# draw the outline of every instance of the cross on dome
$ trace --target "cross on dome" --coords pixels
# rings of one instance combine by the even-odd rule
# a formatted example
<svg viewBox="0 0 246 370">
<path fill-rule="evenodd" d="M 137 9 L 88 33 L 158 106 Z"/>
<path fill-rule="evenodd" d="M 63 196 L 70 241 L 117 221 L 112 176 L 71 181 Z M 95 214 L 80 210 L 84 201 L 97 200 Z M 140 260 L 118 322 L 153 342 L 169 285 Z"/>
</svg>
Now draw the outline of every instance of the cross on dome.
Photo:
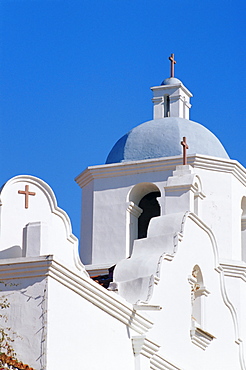
<svg viewBox="0 0 246 370">
<path fill-rule="evenodd" d="M 186 137 L 183 137 L 183 141 L 181 141 L 181 145 L 183 146 L 183 165 L 187 165 L 187 151 L 185 151 L 189 148 L 186 142 Z"/>
<path fill-rule="evenodd" d="M 174 64 L 175 64 L 177 63 L 174 58 L 174 54 L 171 54 L 170 58 L 169 56 L 169 60 L 171 61 L 171 64 L 170 77 L 174 77 Z"/>
</svg>

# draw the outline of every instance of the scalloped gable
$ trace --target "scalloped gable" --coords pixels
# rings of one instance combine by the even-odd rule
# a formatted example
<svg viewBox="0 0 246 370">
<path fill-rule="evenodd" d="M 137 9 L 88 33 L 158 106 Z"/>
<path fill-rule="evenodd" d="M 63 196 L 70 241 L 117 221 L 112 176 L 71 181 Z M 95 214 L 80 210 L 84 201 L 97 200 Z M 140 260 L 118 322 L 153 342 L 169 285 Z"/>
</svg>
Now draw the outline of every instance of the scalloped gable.
<svg viewBox="0 0 246 370">
<path fill-rule="evenodd" d="M 24 175 L 11 178 L 2 188 L 0 196 L 0 258 L 25 257 L 32 257 L 51 254 L 64 261 L 77 270 L 82 270 L 83 267 L 78 256 L 78 240 L 72 233 L 70 220 L 66 212 L 58 207 L 54 193 L 47 183 L 40 179 L 32 176 Z"/>
<path fill-rule="evenodd" d="M 161 266 L 164 260 L 169 261 L 173 259 L 177 251 L 178 247 L 184 236 L 184 229 L 187 222 L 189 222 L 194 230 L 199 233 L 199 240 L 205 239 L 204 249 L 209 248 L 212 250 L 213 258 L 212 268 L 218 267 L 218 255 L 217 246 L 212 232 L 194 213 L 188 212 L 183 213 L 181 212 L 152 218 L 150 222 L 149 230 L 147 238 L 139 239 L 135 240 L 133 250 L 132 256 L 119 262 L 115 267 L 114 280 L 117 284 L 120 295 L 133 304 L 140 302 L 148 303 L 153 294 L 155 284 L 159 283 Z M 194 241 L 192 238 L 188 237 L 193 245 Z"/>
</svg>

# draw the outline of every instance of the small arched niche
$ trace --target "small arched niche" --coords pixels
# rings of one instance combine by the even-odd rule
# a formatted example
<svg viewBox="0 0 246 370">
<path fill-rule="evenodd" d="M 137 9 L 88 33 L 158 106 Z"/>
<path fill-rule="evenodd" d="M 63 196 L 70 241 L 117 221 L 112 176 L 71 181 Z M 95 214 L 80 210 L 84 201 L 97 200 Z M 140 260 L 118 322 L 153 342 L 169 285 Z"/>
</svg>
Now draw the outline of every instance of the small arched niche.
<svg viewBox="0 0 246 370">
<path fill-rule="evenodd" d="M 241 257 L 244 262 L 246 262 L 246 197 L 244 196 L 241 201 Z"/>
<path fill-rule="evenodd" d="M 192 190 L 194 194 L 194 203 L 193 210 L 196 215 L 200 215 L 200 201 L 205 198 L 205 196 L 202 191 L 202 186 L 200 178 L 196 174 L 193 185 Z"/>
<path fill-rule="evenodd" d="M 200 268 L 197 264 L 193 267 L 192 274 L 188 279 L 191 286 L 191 331 L 190 329 L 191 340 L 194 344 L 205 350 L 209 344 L 215 337 L 206 330 L 204 330 L 205 322 L 205 299 L 210 293 L 205 287 L 202 273 Z"/>
<path fill-rule="evenodd" d="M 192 272 L 193 282 L 191 291 L 192 299 L 191 297 L 192 303 L 192 318 L 193 324 L 195 321 L 195 326 L 201 327 L 203 323 L 203 315 L 202 299 L 201 299 L 204 286 L 203 281 L 202 273 L 200 267 L 197 265 L 195 265 Z"/>
<path fill-rule="evenodd" d="M 143 238 L 147 236 L 147 232 L 150 220 L 154 217 L 159 216 L 161 212 L 159 203 L 157 198 L 161 196 L 160 190 L 156 185 L 152 183 L 145 183 L 140 183 L 134 186 L 129 193 L 128 198 L 128 205 L 127 209 L 128 219 L 127 226 L 128 224 L 129 244 L 129 255 L 131 254 L 133 243 L 135 239 Z"/>
</svg>

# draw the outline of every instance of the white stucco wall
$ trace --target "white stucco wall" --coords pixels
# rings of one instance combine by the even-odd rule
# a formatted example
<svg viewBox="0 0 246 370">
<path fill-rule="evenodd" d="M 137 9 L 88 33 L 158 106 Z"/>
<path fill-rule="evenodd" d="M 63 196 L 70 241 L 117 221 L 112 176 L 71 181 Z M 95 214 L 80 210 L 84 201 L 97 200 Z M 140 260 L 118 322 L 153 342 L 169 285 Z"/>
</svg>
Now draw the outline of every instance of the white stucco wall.
<svg viewBox="0 0 246 370">
<path fill-rule="evenodd" d="M 220 274 L 215 269 L 216 263 L 212 245 L 209 236 L 191 220 L 187 220 L 184 229 L 184 236 L 182 241 L 178 245 L 178 250 L 171 262 L 164 260 L 161 267 L 160 282 L 154 289 L 154 294 L 149 304 L 157 304 L 163 306 L 162 311 L 157 312 L 153 312 L 149 315 L 155 323 L 150 333 L 161 346 L 161 353 L 168 358 L 176 361 L 182 368 L 193 369 L 241 369 L 239 351 L 239 345 L 235 343 L 237 336 L 236 330 L 230 310 L 225 303 L 225 294 L 223 285 Z M 191 286 L 188 280 L 195 265 L 199 265 L 203 275 L 204 286 L 211 293 L 204 297 L 204 311 L 202 328 L 211 334 L 215 337 L 205 350 L 192 343 L 190 338 L 192 306 L 191 301 Z"/>
<path fill-rule="evenodd" d="M 77 256 L 76 240 L 71 233 L 69 218 L 57 207 L 51 192 L 42 181 L 30 177 L 18 177 L 6 184 L 1 193 L 1 212 L 0 280 L 10 282 L 1 289 L 7 292 L 9 303 L 7 324 L 11 328 L 14 339 L 13 346 L 20 360 L 37 370 L 47 370 L 85 367 L 91 370 L 110 369 L 148 370 L 150 366 L 154 370 L 178 369 L 245 370 L 244 357 L 244 345 L 246 338 L 246 329 L 244 317 L 246 296 L 245 284 L 246 263 L 241 260 L 241 200 L 245 194 L 246 172 L 237 162 L 193 155 L 190 159 L 193 170 L 187 167 L 187 174 L 177 171 L 173 179 L 173 173 L 182 158 L 170 158 L 117 165 L 97 166 L 90 169 L 77 180 L 83 189 L 82 234 L 82 255 L 89 264 L 109 266 L 117 262 L 115 273 L 118 292 L 110 292 L 90 280 Z M 129 260 L 130 223 L 129 202 L 139 204 L 141 189 L 138 197 L 132 189 L 141 185 L 145 188 L 160 189 L 161 216 L 151 220 L 147 238 L 135 241 L 132 254 Z M 200 266 L 207 295 L 201 297 L 204 302 L 204 319 L 201 324 L 202 334 L 201 344 L 190 336 L 192 327 L 191 315 L 192 311 L 191 292 L 192 270 L 195 265 Z M 38 240 L 30 228 L 30 241 L 27 255 L 23 256 L 23 230 L 27 225 L 36 222 L 48 225 L 47 239 L 41 239 L 40 248 L 35 244 Z M 23 207 L 24 198 L 17 191 L 27 183 L 35 187 L 36 196 L 32 198 L 28 210 Z M 192 174 L 199 176 L 199 215 L 192 213 L 195 209 L 192 199 L 196 194 Z M 17 202 L 10 202 L 14 196 Z"/>
<path fill-rule="evenodd" d="M 91 168 L 77 178 L 77 181 L 83 189 L 83 194 L 85 201 L 85 205 L 82 209 L 82 219 L 86 220 L 86 229 L 84 226 L 81 238 L 81 257 L 88 255 L 93 256 L 88 264 L 113 264 L 128 256 L 129 246 L 129 232 L 127 236 L 129 219 L 126 212 L 128 205 L 128 195 L 136 184 L 149 182 L 155 184 L 161 191 L 162 197 L 158 199 L 161 206 L 161 213 L 165 212 L 165 206 L 166 198 L 164 192 L 165 181 L 172 175 L 179 157 L 152 161 L 140 161 L 133 164 L 128 163 L 116 165 L 96 166 Z M 236 161 L 222 160 L 212 157 L 198 156 L 201 163 L 196 160 L 190 161 L 195 173 L 200 178 L 205 199 L 199 199 L 199 216 L 214 232 L 218 241 L 221 258 L 231 258 L 237 260 L 241 260 L 241 201 L 246 192 L 245 183 L 246 175 Z M 179 212 L 178 208 L 168 206 L 168 213 Z M 83 181 L 90 181 L 84 188 Z M 89 203 L 86 199 L 93 198 L 93 202 Z M 190 210 L 188 204 L 186 210 Z"/>
<path fill-rule="evenodd" d="M 220 258 L 224 258 L 237 260 L 241 260 L 241 200 L 246 191 L 245 185 L 237 179 L 230 173 L 219 172 L 215 171 L 202 170 L 198 168 L 196 171 L 202 180 L 203 190 L 206 197 L 201 203 L 201 214 L 200 216 L 211 229 L 215 233 L 218 244 Z"/>
<path fill-rule="evenodd" d="M 115 368 L 134 370 L 134 359 L 131 341 L 126 326 L 97 307 L 84 299 L 78 294 L 59 283 L 53 279 L 49 279 L 48 288 L 48 302 L 47 361 L 47 370 L 59 369 L 74 368 L 84 368 L 92 370 L 105 369 L 114 370 Z"/>
<path fill-rule="evenodd" d="M 242 341 L 245 340 L 245 325 L 240 325 L 243 318 L 244 306 L 238 295 L 244 296 L 244 289 L 235 272 L 238 266 L 245 272 L 241 256 L 241 200 L 245 193 L 245 170 L 234 161 L 193 156 L 193 174 L 198 176 L 201 195 L 199 199 L 198 217 L 206 227 L 190 219 L 186 221 L 183 234 L 173 258 L 162 263 L 160 280 L 159 284 L 154 286 L 153 297 L 148 303 L 157 307 L 163 307 L 161 311 L 150 311 L 145 314 L 155 323 L 149 334 L 161 348 L 159 354 L 181 368 L 220 369 L 244 369 L 244 358 Z M 158 200 L 161 206 L 161 214 L 170 214 L 182 211 L 196 211 L 194 204 L 195 191 L 191 181 L 185 191 L 183 173 L 177 173 L 177 180 L 172 192 L 165 193 L 168 178 L 173 175 L 175 160 L 166 159 L 159 161 L 141 163 L 129 164 L 108 167 L 104 166 L 91 168 L 89 185 L 83 188 L 84 196 L 92 200 L 90 192 L 93 191 L 92 211 L 88 211 L 88 201 L 83 212 L 84 218 L 87 211 L 91 222 L 82 239 L 87 237 L 86 233 L 91 233 L 92 245 L 84 245 L 84 248 L 91 248 L 92 264 L 112 264 L 128 257 L 130 233 L 127 210 L 133 186 L 149 183 L 160 189 L 161 196 Z M 121 283 L 127 287 L 127 282 L 131 275 L 139 274 L 140 281 L 128 284 L 129 289 L 135 290 L 132 295 L 128 291 L 126 296 L 135 299 L 145 283 L 151 281 L 145 273 L 148 269 L 148 261 L 151 262 L 151 248 L 158 246 L 161 250 L 161 243 L 168 239 L 162 238 L 160 229 L 159 235 L 151 233 L 151 225 L 148 238 L 135 243 L 140 257 L 136 258 L 136 266 L 129 261 L 129 270 L 125 269 L 125 278 L 121 273 Z M 191 286 L 188 280 L 195 265 L 200 265 L 205 286 L 209 292 L 207 297 L 203 296 L 204 306 L 204 317 L 201 329 L 211 337 L 208 344 L 204 338 L 201 345 L 194 344 L 191 339 L 192 322 L 191 317 Z M 222 260 L 237 261 L 237 267 L 230 267 L 220 264 Z M 150 260 L 141 251 L 141 247 L 144 243 L 149 250 Z M 234 277 L 227 277 L 227 270 L 233 270 Z M 124 346 L 124 339 L 118 331 L 120 343 Z M 181 187 L 175 194 L 175 186 Z M 103 176 L 99 175 L 97 171 L 102 172 Z M 119 289 L 119 294 L 124 291 Z"/>
</svg>

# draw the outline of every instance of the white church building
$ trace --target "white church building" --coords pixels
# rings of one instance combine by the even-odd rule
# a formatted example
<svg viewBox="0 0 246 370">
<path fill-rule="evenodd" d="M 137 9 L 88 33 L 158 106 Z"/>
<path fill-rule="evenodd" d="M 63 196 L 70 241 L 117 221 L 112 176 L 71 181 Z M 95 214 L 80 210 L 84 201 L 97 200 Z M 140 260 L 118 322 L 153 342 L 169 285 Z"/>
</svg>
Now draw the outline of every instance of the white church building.
<svg viewBox="0 0 246 370">
<path fill-rule="evenodd" d="M 13 177 L 1 187 L 0 200 L 0 347 L 0 369 L 71 370 L 246 370 L 246 169 L 235 160 L 231 160 L 220 142 L 210 131 L 200 124 L 189 120 L 191 93 L 171 71 L 172 76 L 153 88 L 153 119 L 134 128 L 120 139 L 109 153 L 106 164 L 89 167 L 75 178 L 83 193 L 80 246 L 72 231 L 70 221 L 66 213 L 58 207 L 55 196 L 51 188 L 39 178 L 25 175 Z"/>
</svg>

